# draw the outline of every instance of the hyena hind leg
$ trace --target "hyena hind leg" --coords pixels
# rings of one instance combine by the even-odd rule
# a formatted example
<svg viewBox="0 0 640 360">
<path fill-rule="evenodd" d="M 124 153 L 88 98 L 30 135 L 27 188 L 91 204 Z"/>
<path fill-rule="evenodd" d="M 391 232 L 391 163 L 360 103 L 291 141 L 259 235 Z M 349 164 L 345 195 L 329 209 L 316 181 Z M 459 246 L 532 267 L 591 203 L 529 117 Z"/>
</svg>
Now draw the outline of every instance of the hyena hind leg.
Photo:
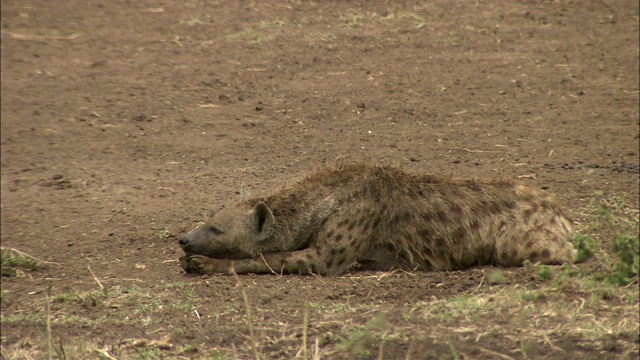
<svg viewBox="0 0 640 360">
<path fill-rule="evenodd" d="M 527 259 L 533 263 L 539 262 L 543 264 L 552 265 L 559 265 L 565 263 L 574 263 L 576 258 L 577 251 L 571 242 L 572 234 L 570 224 L 566 218 L 559 216 L 554 216 L 552 220 L 545 225 L 540 224 L 530 227 L 524 232 L 521 231 L 502 236 L 497 240 L 494 252 L 494 263 L 504 266 L 521 266 Z"/>
</svg>

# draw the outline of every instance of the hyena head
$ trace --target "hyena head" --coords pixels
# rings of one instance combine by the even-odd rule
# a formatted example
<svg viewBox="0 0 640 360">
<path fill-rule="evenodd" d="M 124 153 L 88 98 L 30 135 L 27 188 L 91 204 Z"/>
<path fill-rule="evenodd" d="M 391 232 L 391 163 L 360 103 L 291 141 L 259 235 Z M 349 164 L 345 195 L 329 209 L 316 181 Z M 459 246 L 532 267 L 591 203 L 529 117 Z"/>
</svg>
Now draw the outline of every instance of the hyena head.
<svg viewBox="0 0 640 360">
<path fill-rule="evenodd" d="M 273 233 L 273 224 L 274 220 L 272 212 L 264 202 L 257 202 L 253 206 L 248 203 L 249 193 L 244 184 L 241 193 L 242 202 L 227 208 L 217 213 L 203 225 L 179 238 L 179 243 L 186 255 L 201 255 L 214 258 L 234 259 L 251 258 L 259 254 L 263 243 L 270 238 Z"/>
</svg>

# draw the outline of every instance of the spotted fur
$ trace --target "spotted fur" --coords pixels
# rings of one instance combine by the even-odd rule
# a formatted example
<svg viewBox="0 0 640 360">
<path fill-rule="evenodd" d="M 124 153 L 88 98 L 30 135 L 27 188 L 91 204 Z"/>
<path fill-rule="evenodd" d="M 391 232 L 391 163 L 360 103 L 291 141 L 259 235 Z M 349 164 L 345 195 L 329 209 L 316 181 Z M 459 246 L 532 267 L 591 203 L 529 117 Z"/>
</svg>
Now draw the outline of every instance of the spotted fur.
<svg viewBox="0 0 640 360">
<path fill-rule="evenodd" d="M 323 170 L 307 177 L 290 187 L 265 198 L 248 198 L 248 193 L 243 190 L 244 200 L 217 213 L 203 226 L 181 237 L 179 242 L 186 255 L 180 261 L 184 270 L 191 273 L 286 273 L 336 275 L 351 270 L 450 270 L 482 265 L 520 266 L 526 260 L 548 264 L 558 264 L 575 261 L 575 250 L 571 243 L 571 224 L 563 209 L 550 193 L 509 180 L 454 179 L 406 172 L 395 167 L 353 164 Z"/>
</svg>

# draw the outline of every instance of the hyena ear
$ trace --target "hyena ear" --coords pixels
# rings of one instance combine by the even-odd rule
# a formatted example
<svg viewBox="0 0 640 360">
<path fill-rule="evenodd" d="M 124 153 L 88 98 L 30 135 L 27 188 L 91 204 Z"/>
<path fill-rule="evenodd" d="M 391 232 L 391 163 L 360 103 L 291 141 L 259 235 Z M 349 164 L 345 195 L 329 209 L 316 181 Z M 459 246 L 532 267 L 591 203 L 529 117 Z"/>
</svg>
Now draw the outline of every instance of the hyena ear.
<svg viewBox="0 0 640 360">
<path fill-rule="evenodd" d="M 250 198 L 251 193 L 248 187 L 243 183 L 242 182 L 240 192 L 241 202 L 245 202 L 249 200 Z"/>
<path fill-rule="evenodd" d="M 253 211 L 251 215 L 251 225 L 254 230 L 258 235 L 258 241 L 261 241 L 265 240 L 271 236 L 273 232 L 273 228 L 274 218 L 272 213 L 268 206 L 263 202 L 259 202 L 254 205 Z"/>
</svg>

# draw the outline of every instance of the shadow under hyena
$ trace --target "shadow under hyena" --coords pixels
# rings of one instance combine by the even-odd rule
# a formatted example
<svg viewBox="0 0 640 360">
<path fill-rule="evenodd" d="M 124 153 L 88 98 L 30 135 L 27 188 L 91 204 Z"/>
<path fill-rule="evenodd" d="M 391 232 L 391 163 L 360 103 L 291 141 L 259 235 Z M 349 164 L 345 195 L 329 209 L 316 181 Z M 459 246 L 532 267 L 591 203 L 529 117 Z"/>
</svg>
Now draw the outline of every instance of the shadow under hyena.
<svg viewBox="0 0 640 360">
<path fill-rule="evenodd" d="M 509 266 L 522 265 L 525 260 L 547 264 L 558 264 L 575 261 L 575 251 L 572 244 L 570 220 L 552 194 L 509 180 L 477 180 L 444 178 L 426 174 L 412 174 L 395 167 L 355 164 L 328 169 L 312 174 L 290 187 L 265 198 L 251 198 L 247 189 L 243 187 L 240 202 L 217 213 L 205 224 L 193 231 L 180 237 L 179 243 L 185 253 L 180 265 L 187 273 L 288 273 L 336 275 L 351 269 L 376 270 L 450 270 L 490 264 Z"/>
</svg>

